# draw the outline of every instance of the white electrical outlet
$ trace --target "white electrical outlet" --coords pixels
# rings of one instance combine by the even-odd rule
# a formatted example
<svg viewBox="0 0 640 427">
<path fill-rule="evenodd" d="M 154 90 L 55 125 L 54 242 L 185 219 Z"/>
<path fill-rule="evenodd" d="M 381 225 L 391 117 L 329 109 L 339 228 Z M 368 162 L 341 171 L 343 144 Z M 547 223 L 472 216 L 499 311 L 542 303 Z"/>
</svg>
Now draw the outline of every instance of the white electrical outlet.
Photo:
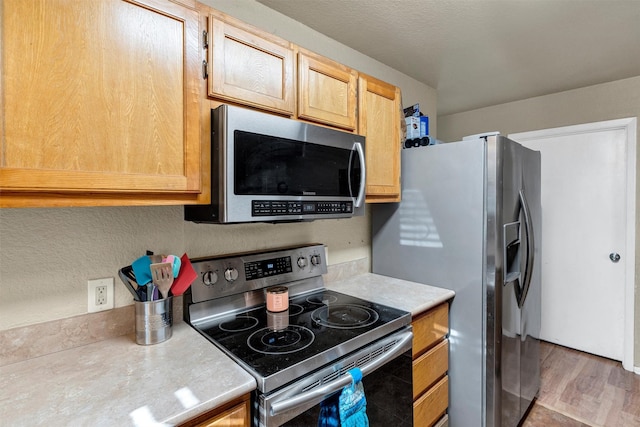
<svg viewBox="0 0 640 427">
<path fill-rule="evenodd" d="M 88 313 L 96 312 L 115 308 L 114 307 L 114 277 L 106 278 L 91 280 L 88 281 Z"/>
</svg>

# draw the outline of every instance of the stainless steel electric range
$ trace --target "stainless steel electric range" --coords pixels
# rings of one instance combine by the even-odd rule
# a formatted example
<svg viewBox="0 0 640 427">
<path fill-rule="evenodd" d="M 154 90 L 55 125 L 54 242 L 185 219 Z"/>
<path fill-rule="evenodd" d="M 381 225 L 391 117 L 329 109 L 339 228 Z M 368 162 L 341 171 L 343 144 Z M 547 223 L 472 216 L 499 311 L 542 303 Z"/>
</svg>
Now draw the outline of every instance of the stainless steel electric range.
<svg viewBox="0 0 640 427">
<path fill-rule="evenodd" d="M 184 316 L 188 323 L 255 377 L 258 386 L 252 397 L 252 421 L 254 426 L 316 426 L 321 402 L 341 391 L 352 380 L 347 370 L 357 367 L 361 368 L 367 401 L 367 414 L 372 425 L 412 426 L 411 350 L 412 336 L 410 313 L 326 289 L 322 277 L 327 271 L 324 244 L 310 245 L 223 256 L 193 259 L 192 263 L 199 276 L 184 297 Z"/>
</svg>

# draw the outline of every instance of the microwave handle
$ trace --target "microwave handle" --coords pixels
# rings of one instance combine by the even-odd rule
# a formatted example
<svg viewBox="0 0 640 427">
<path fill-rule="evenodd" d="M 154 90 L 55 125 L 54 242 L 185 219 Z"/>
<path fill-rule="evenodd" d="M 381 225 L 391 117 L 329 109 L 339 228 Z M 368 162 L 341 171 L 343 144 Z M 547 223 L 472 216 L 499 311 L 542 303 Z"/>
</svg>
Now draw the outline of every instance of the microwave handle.
<svg viewBox="0 0 640 427">
<path fill-rule="evenodd" d="M 363 148 L 361 143 L 355 141 L 354 146 L 359 157 L 361 168 L 361 177 L 358 196 L 353 206 L 357 208 L 361 206 L 365 198 L 366 174 L 365 160 L 365 156 Z"/>
</svg>

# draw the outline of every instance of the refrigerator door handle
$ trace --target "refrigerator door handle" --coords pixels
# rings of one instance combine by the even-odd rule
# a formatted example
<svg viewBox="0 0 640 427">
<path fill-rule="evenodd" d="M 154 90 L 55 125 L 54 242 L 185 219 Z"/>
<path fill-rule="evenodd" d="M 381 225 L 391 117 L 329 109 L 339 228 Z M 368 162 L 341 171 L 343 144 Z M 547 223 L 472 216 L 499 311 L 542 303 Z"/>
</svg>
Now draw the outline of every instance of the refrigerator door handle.
<svg viewBox="0 0 640 427">
<path fill-rule="evenodd" d="M 528 293 L 532 278 L 533 267 L 535 259 L 535 253 L 534 255 L 535 245 L 534 240 L 533 225 L 531 221 L 531 215 L 524 191 L 521 189 L 519 192 L 520 201 L 524 216 L 525 228 L 527 247 L 527 254 L 524 272 L 523 285 L 517 302 L 519 308 L 522 308 L 526 299 Z"/>
</svg>

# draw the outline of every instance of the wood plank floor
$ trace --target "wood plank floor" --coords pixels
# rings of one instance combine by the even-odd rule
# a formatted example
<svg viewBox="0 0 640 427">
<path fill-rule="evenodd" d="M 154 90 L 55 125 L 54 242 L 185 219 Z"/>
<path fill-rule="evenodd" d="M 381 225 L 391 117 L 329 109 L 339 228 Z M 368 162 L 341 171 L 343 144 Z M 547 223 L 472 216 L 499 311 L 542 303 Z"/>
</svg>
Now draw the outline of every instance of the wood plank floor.
<svg viewBox="0 0 640 427">
<path fill-rule="evenodd" d="M 541 346 L 541 389 L 537 400 L 521 427 L 601 427 L 640 427 L 640 376 L 623 369 L 621 363 L 542 341 Z"/>
</svg>

